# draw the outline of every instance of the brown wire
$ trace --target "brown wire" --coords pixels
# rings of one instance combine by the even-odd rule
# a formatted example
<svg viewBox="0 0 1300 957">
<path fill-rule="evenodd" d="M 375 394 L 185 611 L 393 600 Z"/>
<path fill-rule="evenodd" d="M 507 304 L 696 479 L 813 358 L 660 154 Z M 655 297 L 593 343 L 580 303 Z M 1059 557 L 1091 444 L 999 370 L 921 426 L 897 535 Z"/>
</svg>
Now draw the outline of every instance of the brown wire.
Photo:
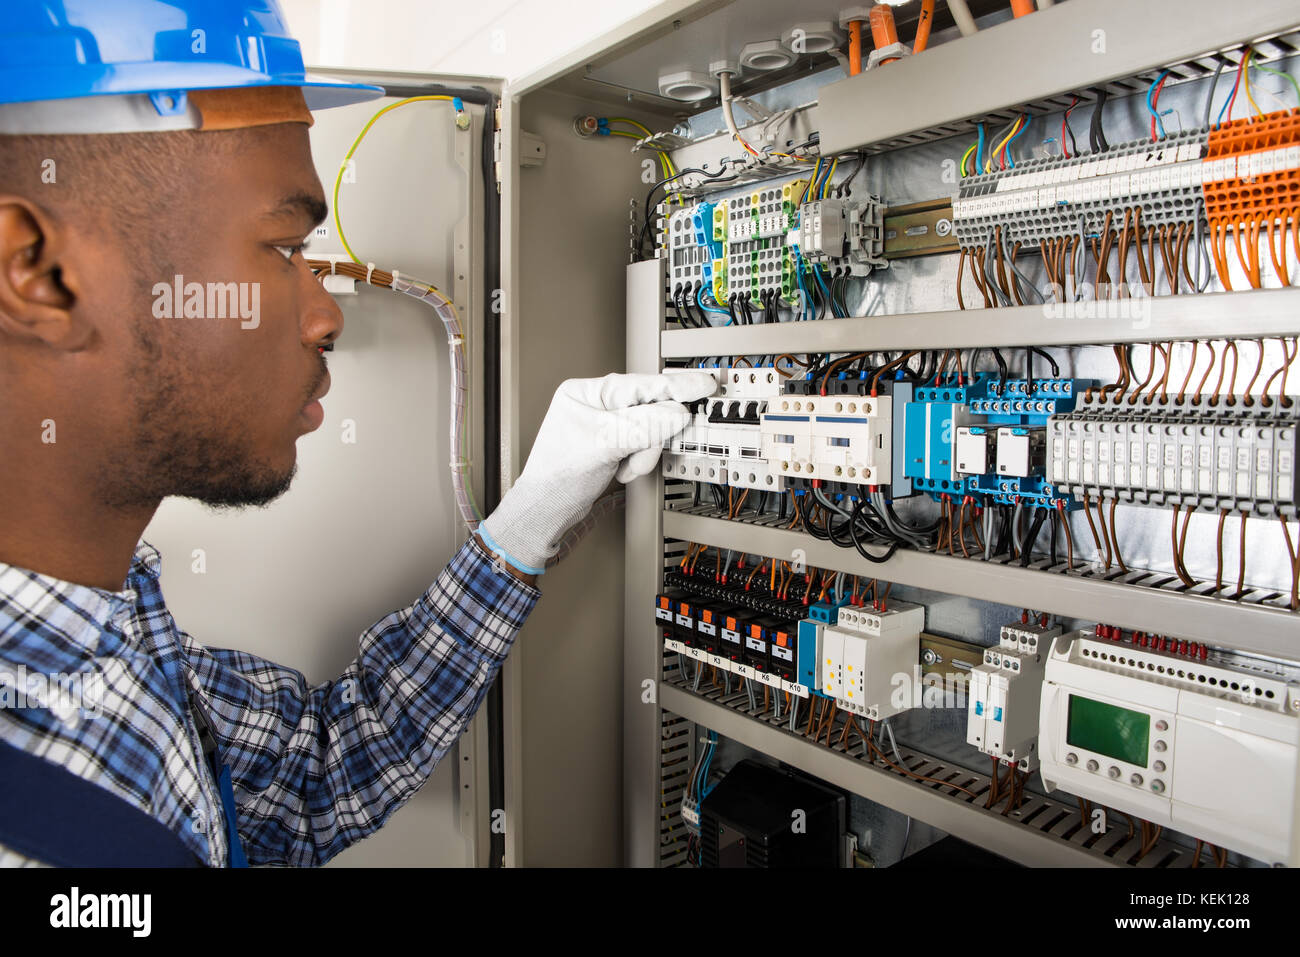
<svg viewBox="0 0 1300 957">
<path fill-rule="evenodd" d="M 867 741 L 869 749 L 877 757 L 890 767 L 910 777 L 920 781 L 926 781 L 937 784 L 947 788 L 952 788 L 965 794 L 973 799 L 977 796 L 966 788 L 947 782 L 917 774 L 911 770 L 901 767 L 888 759 L 881 750 L 877 747 L 872 739 L 868 736 Z"/>
<path fill-rule="evenodd" d="M 1216 546 L 1217 557 L 1215 594 L 1217 595 L 1222 589 L 1223 557 L 1223 537 L 1225 522 L 1229 510 L 1225 508 L 1220 510 L 1220 514 L 1217 531 Z"/>
<path fill-rule="evenodd" d="M 1102 542 L 1105 547 L 1105 557 L 1104 566 L 1106 571 L 1109 571 L 1113 563 L 1113 559 L 1110 540 L 1102 511 L 1103 507 L 1104 497 L 1099 495 L 1097 502 L 1097 521 L 1100 532 Z"/>
<path fill-rule="evenodd" d="M 1183 523 L 1178 545 L 1177 558 L 1178 564 L 1184 578 L 1190 585 L 1194 585 L 1195 581 L 1187 570 L 1184 557 L 1189 524 L 1194 508 L 1189 505 L 1184 513 Z"/>
<path fill-rule="evenodd" d="M 1187 388 L 1190 383 L 1196 361 L 1199 342 L 1193 339 L 1191 357 L 1188 370 L 1183 384 L 1177 395 L 1176 402 L 1182 404 L 1185 400 Z"/>
<path fill-rule="evenodd" d="M 1073 571 L 1074 569 L 1073 545 L 1072 534 L 1069 521 L 1068 513 L 1063 506 L 1059 509 L 1061 516 L 1061 524 L 1064 532 L 1067 549 L 1067 556 L 1068 570 Z"/>
<path fill-rule="evenodd" d="M 1109 531 L 1115 559 L 1119 566 L 1122 573 L 1127 574 L 1128 570 L 1123 560 L 1118 543 L 1116 529 L 1115 515 L 1118 498 L 1113 498 L 1110 505 L 1109 518 L 1110 522 Z"/>
<path fill-rule="evenodd" d="M 1016 256 L 1022 244 L 1017 241 L 1012 247 L 1009 259 L 1009 265 L 1006 273 L 1008 281 L 1017 304 L 1023 306 L 1025 304 L 1020 293 L 1018 278 L 1014 268 L 1015 264 Z"/>
<path fill-rule="evenodd" d="M 1160 401 L 1162 405 L 1167 403 L 1168 399 L 1167 390 L 1168 382 L 1172 367 L 1173 353 L 1174 342 L 1171 340 L 1168 345 L 1165 355 L 1166 363 L 1164 372 L 1160 386 Z"/>
<path fill-rule="evenodd" d="M 1169 356 L 1163 344 L 1159 343 L 1155 343 L 1154 348 L 1159 351 L 1164 370 L 1161 376 L 1153 380 L 1150 391 L 1146 397 L 1144 404 L 1149 405 L 1154 402 L 1156 393 L 1161 384 L 1161 379 L 1167 379 L 1169 364 Z"/>
<path fill-rule="evenodd" d="M 1117 292 L 1117 298 L 1128 298 L 1127 269 L 1127 261 L 1129 250 L 1136 239 L 1138 268 L 1140 277 L 1145 286 L 1148 274 L 1142 255 L 1140 234 L 1137 228 L 1137 220 L 1138 210 L 1131 207 L 1125 210 L 1124 224 L 1120 233 L 1117 248 L 1117 257 L 1119 288 Z"/>
<path fill-rule="evenodd" d="M 962 287 L 965 265 L 968 254 L 968 249 L 964 248 L 960 250 L 956 289 L 958 305 L 961 310 L 965 310 L 966 306 L 964 300 Z"/>
<path fill-rule="evenodd" d="M 1254 400 L 1251 394 L 1254 385 L 1262 371 L 1265 347 L 1264 339 L 1255 340 L 1259 348 L 1259 352 L 1256 370 L 1247 384 L 1243 394 L 1243 404 L 1249 407 L 1253 406 Z"/>
<path fill-rule="evenodd" d="M 1235 397 L 1232 391 L 1236 379 L 1238 368 L 1238 352 L 1236 344 L 1233 340 L 1226 340 L 1224 351 L 1221 358 L 1220 375 L 1216 383 L 1216 388 L 1210 400 L 1210 406 L 1217 406 L 1226 371 L 1228 355 L 1231 351 L 1233 373 L 1228 379 L 1229 392 L 1226 400 L 1228 405 L 1235 405 Z"/>
<path fill-rule="evenodd" d="M 1282 526 L 1287 550 L 1292 570 L 1291 609 L 1296 610 L 1300 605 L 1300 547 L 1294 546 L 1285 515 L 1279 519 Z"/>
<path fill-rule="evenodd" d="M 1100 538 L 1097 532 L 1096 525 L 1092 517 L 1088 493 L 1084 492 L 1083 501 L 1084 510 L 1094 541 L 1097 554 L 1097 560 L 1100 561 L 1102 556 L 1103 551 Z"/>
<path fill-rule="evenodd" d="M 1210 362 L 1202 378 L 1198 384 L 1197 390 L 1193 398 L 1193 404 L 1199 404 L 1204 387 L 1215 365 L 1216 355 L 1213 342 L 1207 340 L 1206 347 L 1210 353 Z"/>
<path fill-rule="evenodd" d="M 1173 508 L 1173 515 L 1171 527 L 1171 552 L 1175 572 L 1185 586 L 1192 587 L 1195 583 L 1187 574 L 1183 568 L 1180 560 L 1178 530 L 1178 515 L 1181 507 L 1176 504 Z"/>
<path fill-rule="evenodd" d="M 1150 349 L 1150 360 L 1148 372 L 1142 382 L 1137 385 L 1133 393 L 1128 400 L 1128 405 L 1134 405 L 1138 400 L 1154 376 L 1156 360 L 1156 344 L 1148 344 Z"/>
<path fill-rule="evenodd" d="M 1246 558 L 1246 552 L 1245 548 L 1246 540 L 1246 521 L 1248 517 L 1248 513 L 1244 511 L 1241 514 L 1240 536 L 1239 545 L 1239 570 L 1237 591 L 1234 598 L 1240 598 L 1244 592 L 1244 581 Z"/>
</svg>

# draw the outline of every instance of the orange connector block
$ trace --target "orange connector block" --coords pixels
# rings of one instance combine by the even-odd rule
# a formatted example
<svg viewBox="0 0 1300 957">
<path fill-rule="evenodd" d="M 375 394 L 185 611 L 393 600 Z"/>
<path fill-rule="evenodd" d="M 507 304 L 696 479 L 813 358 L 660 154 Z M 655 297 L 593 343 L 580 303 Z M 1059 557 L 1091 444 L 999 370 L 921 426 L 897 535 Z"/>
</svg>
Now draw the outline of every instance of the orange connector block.
<svg viewBox="0 0 1300 957">
<path fill-rule="evenodd" d="M 1261 287 L 1260 245 L 1261 233 L 1267 238 L 1273 267 L 1282 283 L 1289 286 L 1286 245 L 1288 234 L 1300 256 L 1300 108 L 1227 122 L 1210 131 L 1204 163 L 1206 174 L 1203 186 L 1211 243 L 1211 250 L 1220 279 L 1229 290 L 1227 247 L 1230 234 L 1239 261 L 1253 288 Z"/>
</svg>

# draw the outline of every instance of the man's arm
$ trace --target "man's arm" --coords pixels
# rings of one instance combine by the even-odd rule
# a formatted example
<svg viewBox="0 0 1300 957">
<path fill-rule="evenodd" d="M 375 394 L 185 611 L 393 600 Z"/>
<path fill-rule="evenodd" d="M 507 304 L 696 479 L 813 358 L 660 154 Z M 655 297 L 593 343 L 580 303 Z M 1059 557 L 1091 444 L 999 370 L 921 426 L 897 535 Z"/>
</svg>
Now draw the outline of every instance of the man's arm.
<svg viewBox="0 0 1300 957">
<path fill-rule="evenodd" d="M 239 651 L 209 651 L 182 636 L 231 772 L 239 818 L 237 826 L 250 863 L 320 864 L 379 827 L 421 784 L 466 727 L 505 658 L 522 623 L 540 595 L 533 582 L 559 550 L 565 531 L 582 519 L 613 478 L 625 481 L 653 470 L 663 444 L 688 424 L 691 415 L 683 404 L 711 393 L 717 384 L 707 372 L 683 371 L 665 375 L 611 375 L 600 379 L 568 380 L 557 390 L 520 478 L 420 600 L 378 623 L 362 636 L 360 656 L 339 679 L 311 689 L 301 674 Z"/>
<path fill-rule="evenodd" d="M 337 679 L 311 688 L 302 674 L 241 651 L 205 649 L 183 633 L 182 640 L 231 773 L 238 810 L 238 830 L 251 864 L 319 865 L 381 826 L 424 782 L 473 717 L 540 593 L 531 585 L 507 572 L 474 540 L 467 542 L 419 600 L 379 621 L 361 636 L 359 657 Z"/>
</svg>

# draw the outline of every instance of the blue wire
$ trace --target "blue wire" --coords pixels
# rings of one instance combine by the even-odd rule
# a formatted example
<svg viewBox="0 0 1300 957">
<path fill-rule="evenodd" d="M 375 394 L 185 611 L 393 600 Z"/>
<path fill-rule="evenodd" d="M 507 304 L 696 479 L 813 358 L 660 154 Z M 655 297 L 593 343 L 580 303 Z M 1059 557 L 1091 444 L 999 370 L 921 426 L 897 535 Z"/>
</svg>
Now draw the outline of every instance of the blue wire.
<svg viewBox="0 0 1300 957">
<path fill-rule="evenodd" d="M 976 174 L 980 175 L 984 173 L 984 169 L 983 154 L 985 146 L 985 132 L 983 124 L 980 124 L 978 128 L 978 138 L 976 154 Z"/>
<path fill-rule="evenodd" d="M 814 265 L 812 269 L 813 274 L 822 290 L 825 294 L 828 300 L 832 297 L 829 289 L 820 274 L 820 268 Z"/>
<path fill-rule="evenodd" d="M 826 190 L 833 166 L 834 165 L 828 162 L 823 176 L 822 177 L 820 187 L 817 192 L 817 198 L 824 198 L 822 195 Z"/>
<path fill-rule="evenodd" d="M 731 325 L 734 321 L 728 310 L 715 307 L 710 307 L 705 304 L 703 299 L 704 287 L 702 286 L 697 292 L 697 302 L 701 309 L 710 312 L 722 314 L 728 316 L 728 321 L 724 325 Z"/>
<path fill-rule="evenodd" d="M 809 295 L 803 279 L 803 274 L 805 267 L 801 253 L 797 247 L 793 247 L 796 257 L 797 263 L 796 274 L 799 284 L 800 289 L 803 294 L 801 301 L 800 318 L 802 318 L 807 309 L 811 299 Z"/>
<path fill-rule="evenodd" d="M 1215 125 L 1217 127 L 1222 123 L 1224 115 L 1233 97 L 1230 90 L 1219 112 Z"/>
<path fill-rule="evenodd" d="M 1032 116 L 1028 116 L 1021 128 L 1011 139 L 1006 145 L 1004 149 L 1010 169 L 1014 169 L 1015 165 L 1011 150 L 1016 140 L 1022 136 L 1032 120 Z"/>
<path fill-rule="evenodd" d="M 703 773 L 700 784 L 702 790 L 707 783 L 709 771 L 711 766 L 711 761 L 715 751 L 718 738 L 716 732 L 709 731 L 709 748 Z M 701 792 L 701 801 L 710 794 L 717 785 L 716 783 Z"/>
<path fill-rule="evenodd" d="M 1170 71 L 1164 70 L 1151 85 L 1146 96 L 1146 103 L 1148 111 L 1154 118 L 1156 122 L 1160 139 L 1165 137 L 1165 131 L 1160 113 L 1155 108 L 1152 100 L 1154 92 L 1160 81 L 1166 77 Z"/>
</svg>

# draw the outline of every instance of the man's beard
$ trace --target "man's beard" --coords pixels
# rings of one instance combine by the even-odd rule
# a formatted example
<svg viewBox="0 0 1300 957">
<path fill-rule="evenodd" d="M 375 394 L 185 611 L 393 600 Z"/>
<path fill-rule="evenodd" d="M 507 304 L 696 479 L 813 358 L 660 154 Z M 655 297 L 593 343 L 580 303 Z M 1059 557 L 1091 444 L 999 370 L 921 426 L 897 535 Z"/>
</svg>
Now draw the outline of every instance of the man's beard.
<svg viewBox="0 0 1300 957">
<path fill-rule="evenodd" d="M 147 339 L 144 330 L 136 327 L 137 358 L 129 373 L 135 428 L 127 440 L 117 447 L 110 467 L 104 470 L 100 498 L 110 508 L 152 507 L 168 495 L 194 499 L 218 509 L 268 505 L 290 488 L 297 469 L 296 462 L 285 469 L 251 459 L 248 448 L 235 441 L 216 416 L 212 421 L 196 421 L 182 400 L 197 387 L 181 375 L 176 358 L 165 354 L 157 341 Z"/>
</svg>

